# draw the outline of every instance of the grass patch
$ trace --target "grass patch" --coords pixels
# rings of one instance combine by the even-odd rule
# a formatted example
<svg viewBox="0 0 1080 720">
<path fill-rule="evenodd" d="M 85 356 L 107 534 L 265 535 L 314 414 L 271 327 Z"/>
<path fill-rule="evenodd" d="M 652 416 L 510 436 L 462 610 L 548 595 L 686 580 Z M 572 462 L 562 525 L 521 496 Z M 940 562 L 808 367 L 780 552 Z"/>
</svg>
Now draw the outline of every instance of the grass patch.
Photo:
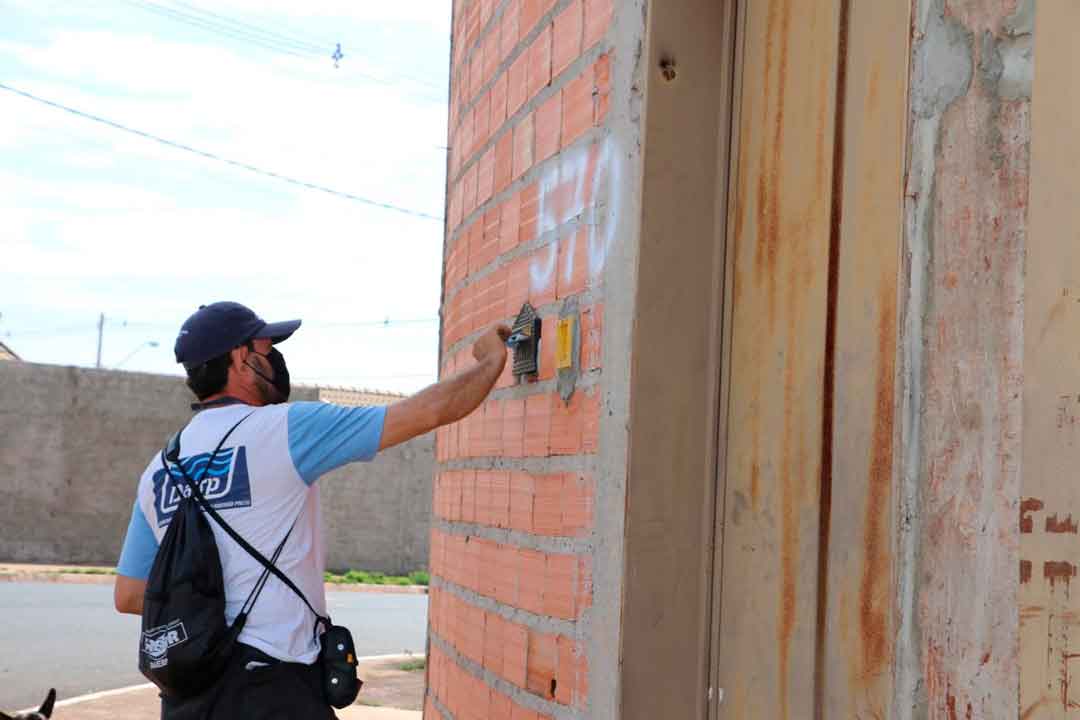
<svg viewBox="0 0 1080 720">
<path fill-rule="evenodd" d="M 426 571 L 416 571 L 406 576 L 385 575 L 379 572 L 370 572 L 359 570 L 350 570 L 341 574 L 325 572 L 325 582 L 333 584 L 363 584 L 404 586 L 419 585 L 428 585 L 430 577 Z"/>
<path fill-rule="evenodd" d="M 418 659 L 416 660 L 408 661 L 397 666 L 399 670 L 407 672 L 414 672 L 424 670 L 426 667 L 426 659 Z"/>
<path fill-rule="evenodd" d="M 59 574 L 76 574 L 99 575 L 117 575 L 116 570 L 112 568 L 83 567 L 85 568 L 65 568 L 55 572 Z"/>
</svg>

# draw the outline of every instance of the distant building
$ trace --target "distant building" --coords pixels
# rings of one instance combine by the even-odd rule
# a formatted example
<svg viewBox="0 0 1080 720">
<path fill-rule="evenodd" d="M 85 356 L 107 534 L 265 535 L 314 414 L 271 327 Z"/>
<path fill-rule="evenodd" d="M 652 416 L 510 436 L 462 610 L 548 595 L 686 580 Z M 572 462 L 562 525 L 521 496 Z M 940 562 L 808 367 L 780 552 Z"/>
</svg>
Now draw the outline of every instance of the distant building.
<svg viewBox="0 0 1080 720">
<path fill-rule="evenodd" d="M 0 361 L 21 361 L 20 357 L 4 343 L 0 340 Z"/>
<path fill-rule="evenodd" d="M 324 387 L 318 387 L 318 401 L 348 406 L 382 406 L 389 405 L 407 396 L 403 394 L 363 389 Z"/>
</svg>

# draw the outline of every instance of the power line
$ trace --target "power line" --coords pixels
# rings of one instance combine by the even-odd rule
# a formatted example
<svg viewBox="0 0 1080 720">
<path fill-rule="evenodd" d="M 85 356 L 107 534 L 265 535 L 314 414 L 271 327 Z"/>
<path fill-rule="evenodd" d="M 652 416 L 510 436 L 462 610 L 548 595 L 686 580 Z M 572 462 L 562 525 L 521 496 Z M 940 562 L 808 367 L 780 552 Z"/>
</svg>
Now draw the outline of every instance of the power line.
<svg viewBox="0 0 1080 720">
<path fill-rule="evenodd" d="M 164 145 L 236 167 L 261 175 L 364 204 L 389 210 L 415 217 L 442 222 L 442 217 L 367 198 L 298 179 L 241 162 L 233 160 L 146 132 L 41 97 L 0 82 L 0 90 L 5 90 L 34 101 L 63 111 Z"/>
<path fill-rule="evenodd" d="M 295 35 L 289 35 L 266 29 L 262 26 L 233 18 L 208 10 L 199 7 L 183 0 L 172 0 L 171 5 L 182 7 L 195 14 L 218 19 L 225 24 L 245 29 L 255 34 L 265 36 L 271 39 L 279 39 L 283 44 L 323 54 L 337 44 L 321 39 L 314 41 Z M 444 91 L 444 87 L 426 79 L 395 71 L 390 75 L 403 79 L 408 80 L 435 90 Z"/>
<path fill-rule="evenodd" d="M 290 40 L 285 36 L 263 30 L 252 32 L 238 27 L 234 27 L 188 12 L 146 0 L 120 0 L 127 4 L 171 20 L 232 39 L 258 46 L 271 51 L 302 58 L 324 57 L 335 58 L 329 51 L 318 45 Z M 396 87 L 397 83 L 393 80 L 350 69 L 351 74 L 388 87 Z M 442 89 L 424 81 L 399 74 L 398 77 L 438 90 Z M 422 94 L 406 93 L 429 102 L 443 102 L 445 98 L 437 98 Z M 200 10 L 184 3 L 175 3 L 193 8 L 195 12 L 216 17 L 224 17 L 208 11 Z M 239 21 L 226 20 L 237 26 L 257 27 Z"/>
</svg>

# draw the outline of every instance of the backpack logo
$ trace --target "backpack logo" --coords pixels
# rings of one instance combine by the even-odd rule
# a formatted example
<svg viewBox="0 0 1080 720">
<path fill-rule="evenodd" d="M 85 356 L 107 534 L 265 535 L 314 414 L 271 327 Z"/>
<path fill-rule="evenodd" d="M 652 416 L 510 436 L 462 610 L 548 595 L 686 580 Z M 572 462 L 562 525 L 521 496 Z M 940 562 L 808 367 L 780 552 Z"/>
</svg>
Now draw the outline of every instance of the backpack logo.
<svg viewBox="0 0 1080 720">
<path fill-rule="evenodd" d="M 186 641 L 189 637 L 181 620 L 177 619 L 166 625 L 143 631 L 142 636 L 142 652 L 152 658 L 150 668 L 162 667 L 168 664 L 168 660 L 165 656 L 169 649 Z"/>
<path fill-rule="evenodd" d="M 214 509 L 219 510 L 251 506 L 251 493 L 245 446 L 219 450 L 211 465 L 210 452 L 180 459 L 180 463 L 189 476 L 197 480 L 200 491 Z M 179 506 L 181 499 L 190 496 L 191 491 L 179 469 L 170 464 L 168 473 L 163 469 L 156 470 L 152 478 L 156 514 L 158 527 L 166 527 Z"/>
</svg>

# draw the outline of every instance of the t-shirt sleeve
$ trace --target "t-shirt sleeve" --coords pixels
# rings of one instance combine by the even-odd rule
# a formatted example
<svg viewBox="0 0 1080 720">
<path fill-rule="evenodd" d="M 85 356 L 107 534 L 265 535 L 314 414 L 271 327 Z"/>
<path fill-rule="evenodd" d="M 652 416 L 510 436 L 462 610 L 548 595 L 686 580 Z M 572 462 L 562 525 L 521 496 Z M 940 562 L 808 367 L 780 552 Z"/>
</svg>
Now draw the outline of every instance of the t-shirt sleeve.
<svg viewBox="0 0 1080 720">
<path fill-rule="evenodd" d="M 117 568 L 118 574 L 144 580 L 148 578 L 158 549 L 159 544 L 148 523 L 140 505 L 136 500 L 134 506 Z"/>
<path fill-rule="evenodd" d="M 386 407 L 345 407 L 319 402 L 298 402 L 290 405 L 288 413 L 288 442 L 291 459 L 299 475 L 309 487 L 319 476 L 348 463 L 373 459 L 380 446 Z"/>
</svg>

